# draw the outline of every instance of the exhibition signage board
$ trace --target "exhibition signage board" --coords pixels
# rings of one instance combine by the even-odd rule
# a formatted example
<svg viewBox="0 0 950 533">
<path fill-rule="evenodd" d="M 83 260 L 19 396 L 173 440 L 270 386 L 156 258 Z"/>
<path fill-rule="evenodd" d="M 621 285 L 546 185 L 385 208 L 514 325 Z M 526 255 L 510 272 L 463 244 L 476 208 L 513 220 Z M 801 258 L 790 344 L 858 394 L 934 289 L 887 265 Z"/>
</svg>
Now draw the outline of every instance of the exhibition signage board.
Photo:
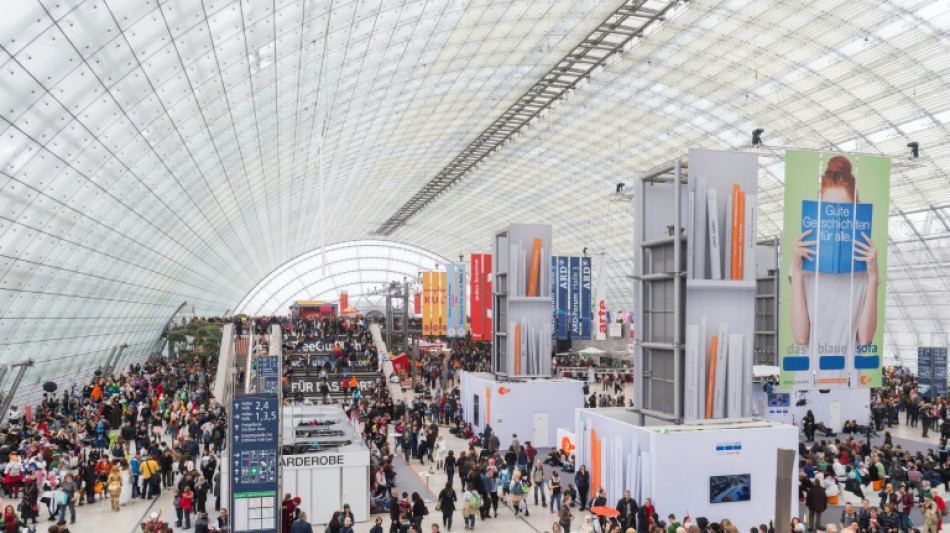
<svg viewBox="0 0 950 533">
<path fill-rule="evenodd" d="M 258 390 L 266 394 L 277 394 L 280 384 L 280 367 L 279 356 L 273 355 L 262 355 L 257 358 L 257 365 L 258 377 L 261 383 Z"/>
<path fill-rule="evenodd" d="M 276 512 L 278 483 L 278 410 L 279 402 L 276 394 L 260 394 L 235 397 L 232 403 L 232 440 L 230 448 L 232 479 L 232 521 L 234 533 L 276 533 L 278 525 Z"/>
<path fill-rule="evenodd" d="M 446 265 L 446 278 L 447 282 L 446 287 L 446 312 L 445 316 L 446 328 L 446 333 L 447 337 L 452 338 L 458 337 L 457 330 L 457 302 L 456 285 L 455 281 L 456 277 L 456 265 L 450 263 Z"/>
<path fill-rule="evenodd" d="M 471 254 L 470 262 L 471 270 L 470 288 L 471 316 L 470 323 L 472 340 L 480 341 L 485 338 L 483 327 L 484 323 L 483 316 L 484 303 L 483 299 L 484 295 L 482 291 L 483 287 L 482 266 L 483 258 L 483 254 Z"/>
<path fill-rule="evenodd" d="M 458 338 L 464 338 L 467 332 L 466 291 L 465 281 L 466 275 L 466 265 L 460 262 L 456 267 L 455 272 L 455 292 L 456 296 L 454 304 L 456 307 L 455 317 L 456 315 L 456 334 Z"/>
<path fill-rule="evenodd" d="M 552 306 L 552 328 L 553 338 L 560 340 L 587 340 L 591 338 L 592 269 L 590 257 L 576 257 L 552 256 L 551 263 Z"/>
<path fill-rule="evenodd" d="M 596 292 L 594 302 L 595 307 L 594 312 L 595 319 L 594 336 L 596 340 L 606 340 L 608 319 L 607 321 L 606 290 L 605 274 L 606 258 L 602 257 L 598 264 L 596 280 Z"/>
<path fill-rule="evenodd" d="M 300 377 L 293 377 L 288 380 L 288 386 L 291 394 L 298 392 L 309 395 L 310 394 L 316 395 L 320 393 L 320 388 L 322 380 L 317 376 L 311 377 L 304 376 Z M 335 376 L 326 379 L 328 389 L 332 393 L 344 392 L 342 391 L 353 392 L 349 387 L 350 379 Z M 376 379 L 357 378 L 357 384 L 361 392 L 370 391 L 375 384 Z M 343 384 L 344 378 L 347 382 L 348 386 L 344 389 Z"/>
<path fill-rule="evenodd" d="M 423 290 L 422 297 L 423 319 L 423 335 L 447 335 L 449 326 L 448 291 L 447 272 L 422 272 Z M 454 269 L 454 265 L 448 265 L 448 269 Z M 454 320 L 454 314 L 450 317 Z"/>
<path fill-rule="evenodd" d="M 422 321 L 423 335 L 433 335 L 433 316 L 432 293 L 433 287 L 432 276 L 433 272 L 422 272 Z"/>
<path fill-rule="evenodd" d="M 359 453 L 345 453 L 336 451 L 327 453 L 292 455 L 286 455 L 281 458 L 281 466 L 286 469 L 303 469 L 307 470 L 312 469 L 342 467 L 369 466 L 369 454 L 365 452 Z"/>
<path fill-rule="evenodd" d="M 782 273 L 788 273 L 781 295 L 779 338 L 780 356 L 780 387 L 784 390 L 847 388 L 872 388 L 881 386 L 887 261 L 890 164 L 889 158 L 818 152 L 788 151 L 785 160 L 784 229 L 782 237 Z"/>
<path fill-rule="evenodd" d="M 483 287 L 482 286 L 483 301 L 483 325 L 482 327 L 484 340 L 491 340 L 493 328 L 493 297 L 492 288 L 493 284 L 492 271 L 493 258 L 491 254 L 483 254 L 482 268 L 481 275 Z"/>
<path fill-rule="evenodd" d="M 932 400 L 938 398 L 945 397 L 947 393 L 947 347 L 918 347 L 918 395 Z"/>
</svg>

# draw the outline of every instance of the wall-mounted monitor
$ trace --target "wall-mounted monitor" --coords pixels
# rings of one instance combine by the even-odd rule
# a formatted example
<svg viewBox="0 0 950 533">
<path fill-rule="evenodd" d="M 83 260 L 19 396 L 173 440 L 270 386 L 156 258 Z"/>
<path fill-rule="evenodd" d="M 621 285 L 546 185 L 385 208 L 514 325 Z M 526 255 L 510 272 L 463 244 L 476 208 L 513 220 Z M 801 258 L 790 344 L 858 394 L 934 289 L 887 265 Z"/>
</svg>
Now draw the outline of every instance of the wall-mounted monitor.
<svg viewBox="0 0 950 533">
<path fill-rule="evenodd" d="M 723 503 L 749 501 L 751 497 L 751 474 L 738 474 L 736 475 L 710 476 L 710 503 Z"/>
</svg>

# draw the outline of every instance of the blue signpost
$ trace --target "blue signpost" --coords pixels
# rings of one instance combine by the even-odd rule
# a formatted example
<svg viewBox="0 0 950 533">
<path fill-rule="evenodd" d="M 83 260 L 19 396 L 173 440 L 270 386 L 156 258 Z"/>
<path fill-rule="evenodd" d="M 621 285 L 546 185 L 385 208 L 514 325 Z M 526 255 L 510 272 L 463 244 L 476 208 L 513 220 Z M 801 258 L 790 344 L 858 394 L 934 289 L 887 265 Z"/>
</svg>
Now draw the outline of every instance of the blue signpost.
<svg viewBox="0 0 950 533">
<path fill-rule="evenodd" d="M 277 511 L 278 501 L 278 418 L 279 402 L 276 394 L 259 394 L 236 397 L 232 402 L 232 442 L 230 447 L 232 478 L 232 532 L 237 533 L 277 533 L 279 516 Z"/>
<path fill-rule="evenodd" d="M 947 396 L 947 347 L 918 347 L 918 394 L 931 400 Z"/>
<path fill-rule="evenodd" d="M 258 390 L 266 394 L 277 394 L 280 383 L 280 379 L 279 356 L 264 355 L 257 357 L 257 367 L 258 375 L 261 384 Z"/>
</svg>

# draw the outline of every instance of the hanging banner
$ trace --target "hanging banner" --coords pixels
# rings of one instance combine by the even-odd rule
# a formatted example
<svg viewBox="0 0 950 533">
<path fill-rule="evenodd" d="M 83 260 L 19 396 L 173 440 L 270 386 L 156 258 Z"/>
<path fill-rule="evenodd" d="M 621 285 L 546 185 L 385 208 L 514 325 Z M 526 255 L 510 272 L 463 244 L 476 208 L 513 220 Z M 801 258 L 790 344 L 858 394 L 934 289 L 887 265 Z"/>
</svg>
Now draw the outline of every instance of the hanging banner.
<svg viewBox="0 0 950 533">
<path fill-rule="evenodd" d="M 592 266 L 590 257 L 581 257 L 581 262 L 580 299 L 580 333 L 579 338 L 583 340 L 591 340 L 591 312 Z"/>
<path fill-rule="evenodd" d="M 558 261 L 558 257 L 552 255 L 551 258 L 550 270 L 551 298 L 551 324 L 552 338 L 556 340 L 559 339 L 558 332 L 558 274 L 557 269 Z"/>
<path fill-rule="evenodd" d="M 557 340 L 567 340 L 569 332 L 569 288 L 570 282 L 568 258 L 561 256 L 557 256 L 557 298 L 558 302 L 557 335 Z"/>
<path fill-rule="evenodd" d="M 570 339 L 580 339 L 580 318 L 581 312 L 580 305 L 581 301 L 580 294 L 580 257 L 569 257 L 570 279 L 570 294 L 569 301 L 570 323 Z"/>
<path fill-rule="evenodd" d="M 422 297 L 421 293 L 413 293 L 413 315 L 420 315 L 422 307 Z"/>
<path fill-rule="evenodd" d="M 603 256 L 598 263 L 598 270 L 596 278 L 596 291 L 594 303 L 595 311 L 595 319 L 594 336 L 596 340 L 606 340 L 607 331 L 608 317 L 606 302 L 606 285 L 605 276 L 606 256 Z"/>
<path fill-rule="evenodd" d="M 342 290 L 339 295 L 339 312 L 343 313 L 342 312 L 349 307 L 348 296 L 348 292 Z"/>
<path fill-rule="evenodd" d="M 484 340 L 493 341 L 493 297 L 492 288 L 493 284 L 492 267 L 492 254 L 483 254 L 482 263 L 482 270 L 483 318 L 483 334 Z"/>
<path fill-rule="evenodd" d="M 433 316 L 434 307 L 432 302 L 433 294 L 433 272 L 422 272 L 422 282 L 423 286 L 422 293 L 422 299 L 423 335 L 434 335 L 433 328 L 434 323 Z"/>
<path fill-rule="evenodd" d="M 439 328 L 438 335 L 447 335 L 448 331 L 447 310 L 448 301 L 447 292 L 447 272 L 437 272 L 438 283 L 437 288 L 436 299 L 438 322 Z"/>
<path fill-rule="evenodd" d="M 471 339 L 477 341 L 483 340 L 483 303 L 481 291 L 482 287 L 482 254 L 471 254 L 470 260 L 471 268 L 470 293 L 471 319 Z"/>
<path fill-rule="evenodd" d="M 446 272 L 445 274 L 447 283 L 445 287 L 446 295 L 445 319 L 446 329 L 446 334 L 449 338 L 453 338 L 457 337 L 457 316 L 456 318 L 457 309 L 456 278 L 456 267 L 453 263 L 446 264 Z"/>
<path fill-rule="evenodd" d="M 917 390 L 918 395 L 932 401 L 946 396 L 947 392 L 947 347 L 918 347 L 917 374 L 918 379 Z"/>
<path fill-rule="evenodd" d="M 781 291 L 779 340 L 780 344 L 780 387 L 784 390 L 881 387 L 887 262 L 890 162 L 888 158 L 816 152 L 788 151 L 785 161 L 784 223 L 781 272 L 789 285 Z"/>
<path fill-rule="evenodd" d="M 466 290 L 465 282 L 466 270 L 464 262 L 456 265 L 455 273 L 456 277 L 454 281 L 456 298 L 456 310 L 455 314 L 456 318 L 456 334 L 458 338 L 464 338 L 467 332 L 466 309 Z"/>
</svg>

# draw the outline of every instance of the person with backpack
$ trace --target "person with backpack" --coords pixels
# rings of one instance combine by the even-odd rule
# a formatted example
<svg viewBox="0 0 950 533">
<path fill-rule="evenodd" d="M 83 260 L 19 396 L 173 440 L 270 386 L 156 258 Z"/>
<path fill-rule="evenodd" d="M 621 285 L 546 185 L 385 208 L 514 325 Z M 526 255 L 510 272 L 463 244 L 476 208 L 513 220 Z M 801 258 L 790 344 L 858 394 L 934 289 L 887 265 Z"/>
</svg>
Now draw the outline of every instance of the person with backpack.
<svg viewBox="0 0 950 533">
<path fill-rule="evenodd" d="M 451 531 L 453 515 L 455 511 L 455 506 L 457 499 L 456 493 L 452 487 L 452 483 L 447 481 L 445 488 L 438 494 L 436 509 L 442 512 L 442 523 L 445 528 Z"/>
<path fill-rule="evenodd" d="M 473 484 L 469 483 L 466 490 L 463 494 L 462 500 L 463 500 L 462 514 L 466 530 L 474 530 L 475 524 L 475 517 L 482 505 L 481 499 Z"/>
</svg>

